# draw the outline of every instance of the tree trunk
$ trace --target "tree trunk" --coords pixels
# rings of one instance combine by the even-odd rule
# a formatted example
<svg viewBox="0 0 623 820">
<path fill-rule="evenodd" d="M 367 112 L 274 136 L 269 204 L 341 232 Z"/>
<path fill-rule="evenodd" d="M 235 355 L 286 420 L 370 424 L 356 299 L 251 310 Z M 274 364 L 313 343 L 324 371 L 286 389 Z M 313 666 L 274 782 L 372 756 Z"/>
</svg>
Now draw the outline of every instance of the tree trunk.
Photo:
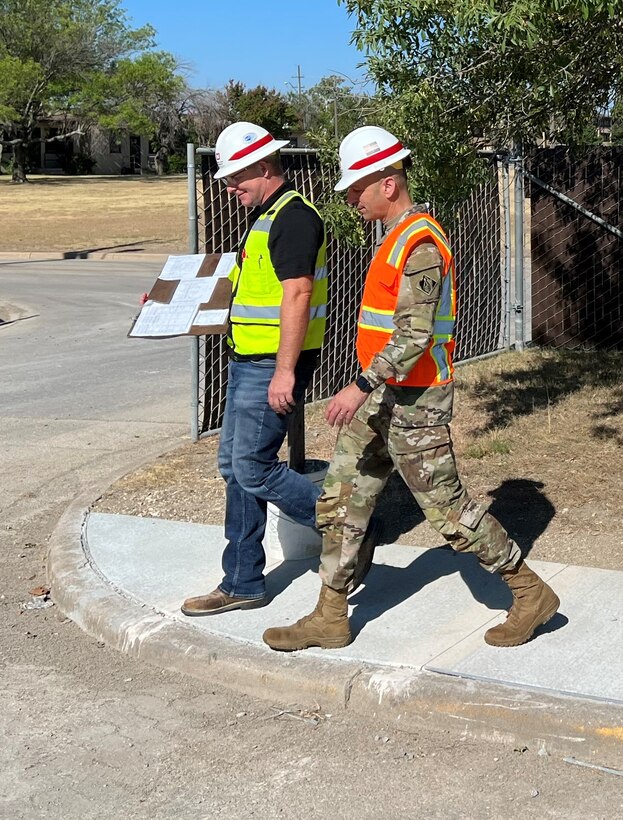
<svg viewBox="0 0 623 820">
<path fill-rule="evenodd" d="M 161 147 L 155 154 L 155 164 L 157 175 L 161 176 L 166 174 L 168 170 L 168 151 L 165 147 Z"/>
<path fill-rule="evenodd" d="M 12 180 L 15 183 L 24 183 L 27 181 L 26 176 L 26 149 L 23 142 L 19 142 L 14 145 L 13 150 L 14 161 L 13 163 Z"/>
</svg>

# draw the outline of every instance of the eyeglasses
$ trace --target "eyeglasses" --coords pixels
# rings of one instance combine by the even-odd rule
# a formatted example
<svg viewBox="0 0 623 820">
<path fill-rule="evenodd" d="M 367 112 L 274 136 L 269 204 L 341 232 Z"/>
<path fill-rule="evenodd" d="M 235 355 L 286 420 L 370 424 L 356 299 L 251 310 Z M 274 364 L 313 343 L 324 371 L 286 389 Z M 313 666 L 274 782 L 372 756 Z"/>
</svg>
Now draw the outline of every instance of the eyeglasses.
<svg viewBox="0 0 623 820">
<path fill-rule="evenodd" d="M 227 187 L 237 187 L 240 182 L 244 180 L 244 170 L 235 174 L 221 178 L 221 182 Z"/>
<path fill-rule="evenodd" d="M 226 187 L 236 188 L 243 181 L 254 178 L 258 175 L 258 167 L 254 164 L 243 169 L 236 173 L 221 178 L 221 180 Z"/>
</svg>

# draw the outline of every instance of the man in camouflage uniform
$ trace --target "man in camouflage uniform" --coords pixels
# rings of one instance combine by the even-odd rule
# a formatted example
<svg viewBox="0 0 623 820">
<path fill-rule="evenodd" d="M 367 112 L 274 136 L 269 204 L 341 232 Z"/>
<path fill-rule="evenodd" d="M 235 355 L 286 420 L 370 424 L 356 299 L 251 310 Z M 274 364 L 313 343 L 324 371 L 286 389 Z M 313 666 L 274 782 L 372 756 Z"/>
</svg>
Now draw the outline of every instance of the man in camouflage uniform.
<svg viewBox="0 0 623 820">
<path fill-rule="evenodd" d="M 431 524 L 456 551 L 474 553 L 487 571 L 498 572 L 511 589 L 515 600 L 506 622 L 487 631 L 485 641 L 496 646 L 514 646 L 528 641 L 537 627 L 553 617 L 560 603 L 556 595 L 522 560 L 518 546 L 483 505 L 471 500 L 458 477 L 449 429 L 453 402 L 452 362 L 454 311 L 454 276 L 452 255 L 440 226 L 409 198 L 404 164 L 409 152 L 386 130 L 367 125 L 346 136 L 340 148 L 342 177 L 335 190 L 348 189 L 348 203 L 356 207 L 367 221 L 381 219 L 385 231 L 368 273 L 359 320 L 357 348 L 363 373 L 330 401 L 326 413 L 327 422 L 340 427 L 334 455 L 317 507 L 317 525 L 324 537 L 320 571 L 322 590 L 315 611 L 292 626 L 268 629 L 263 640 L 273 649 L 287 651 L 315 646 L 339 648 L 352 641 L 347 614 L 347 596 L 361 556 L 360 549 L 373 508 L 392 470 L 396 467 Z M 376 353 L 366 356 L 366 341 L 371 339 Z"/>
</svg>

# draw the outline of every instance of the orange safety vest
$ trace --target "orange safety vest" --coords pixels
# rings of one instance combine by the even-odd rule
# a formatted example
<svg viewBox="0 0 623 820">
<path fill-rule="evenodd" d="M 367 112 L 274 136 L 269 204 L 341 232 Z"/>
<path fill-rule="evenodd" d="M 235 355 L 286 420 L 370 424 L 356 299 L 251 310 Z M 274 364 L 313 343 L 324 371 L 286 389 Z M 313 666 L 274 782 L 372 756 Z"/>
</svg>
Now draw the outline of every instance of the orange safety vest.
<svg viewBox="0 0 623 820">
<path fill-rule="evenodd" d="M 453 335 L 456 311 L 455 275 L 453 257 L 446 236 L 439 224 L 429 215 L 420 213 L 408 217 L 397 225 L 387 236 L 373 259 L 367 274 L 358 322 L 357 349 L 358 358 L 363 371 L 369 366 L 374 356 L 384 348 L 395 328 L 393 321 L 400 285 L 406 261 L 416 246 L 427 241 L 433 241 L 440 252 L 444 263 L 440 296 L 434 319 L 432 337 L 428 346 L 405 379 L 398 382 L 392 378 L 387 380 L 388 384 L 425 387 L 451 382 L 453 378 L 452 354 L 455 346 Z"/>
</svg>

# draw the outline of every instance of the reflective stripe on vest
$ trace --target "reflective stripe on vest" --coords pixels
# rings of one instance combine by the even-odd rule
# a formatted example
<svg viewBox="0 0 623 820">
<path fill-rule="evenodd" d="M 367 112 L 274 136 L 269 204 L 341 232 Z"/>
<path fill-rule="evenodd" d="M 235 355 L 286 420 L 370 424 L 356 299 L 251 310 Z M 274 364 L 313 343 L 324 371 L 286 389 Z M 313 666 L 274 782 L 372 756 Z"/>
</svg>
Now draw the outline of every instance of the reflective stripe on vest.
<svg viewBox="0 0 623 820">
<path fill-rule="evenodd" d="M 243 250 L 241 267 L 235 267 L 230 276 L 234 293 L 230 313 L 230 334 L 227 342 L 241 355 L 275 354 L 279 349 L 281 304 L 283 297 L 283 287 L 276 275 L 272 262 L 268 245 L 270 232 L 275 219 L 282 208 L 295 198 L 300 198 L 317 213 L 313 205 L 295 191 L 287 191 L 277 201 L 274 206 L 256 220 L 247 235 Z M 326 322 L 327 285 L 326 242 L 325 237 L 316 257 L 309 315 L 309 322 L 302 349 L 316 349 L 322 346 Z"/>
<path fill-rule="evenodd" d="M 403 386 L 425 386 L 450 382 L 453 376 L 452 355 L 455 344 L 453 338 L 455 319 L 455 289 L 453 257 L 445 235 L 437 222 L 425 214 L 416 214 L 406 219 L 393 229 L 385 239 L 374 258 L 368 271 L 358 323 L 357 352 L 362 369 L 367 368 L 375 354 L 381 351 L 396 328 L 393 320 L 402 276 L 407 259 L 418 244 L 424 241 L 433 241 L 440 252 L 444 264 L 442 273 L 441 290 L 435 314 L 430 342 L 427 348 L 418 359 L 414 367 L 404 380 L 387 379 L 388 383 Z"/>
<path fill-rule="evenodd" d="M 234 305 L 231 310 L 230 317 L 235 318 L 254 320 L 269 320 L 279 322 L 281 309 L 281 305 L 263 307 L 262 306 Z M 319 318 L 326 318 L 326 305 L 319 305 L 321 306 L 310 307 L 309 314 L 310 321 Z"/>
</svg>

